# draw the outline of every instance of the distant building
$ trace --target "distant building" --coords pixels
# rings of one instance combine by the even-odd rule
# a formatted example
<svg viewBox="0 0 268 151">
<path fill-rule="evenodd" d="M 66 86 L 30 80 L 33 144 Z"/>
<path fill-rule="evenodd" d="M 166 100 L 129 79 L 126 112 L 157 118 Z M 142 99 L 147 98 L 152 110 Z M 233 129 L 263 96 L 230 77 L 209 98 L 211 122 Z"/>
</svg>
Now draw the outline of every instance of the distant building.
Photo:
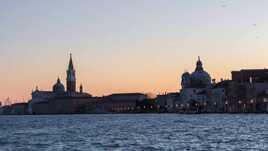
<svg viewBox="0 0 268 151">
<path fill-rule="evenodd" d="M 158 95 L 156 99 L 150 99 L 147 95 L 140 93 L 119 93 L 101 97 L 92 97 L 90 94 L 83 92 L 83 86 L 79 85 L 79 90 L 76 89 L 76 73 L 71 54 L 67 71 L 66 87 L 62 84 L 59 77 L 56 82 L 52 87 L 52 91 L 40 91 L 37 86 L 35 91 L 32 92 L 32 98 L 27 105 L 27 103 L 20 103 L 0 108 L 0 114 L 68 114 L 91 113 L 148 113 L 152 112 L 183 113 L 262 113 L 268 113 L 268 69 L 246 69 L 238 71 L 232 71 L 232 80 L 222 80 L 216 84 L 216 80 L 211 80 L 210 74 L 204 70 L 202 61 L 199 56 L 196 63 L 196 67 L 193 73 L 186 72 L 181 75 L 181 89 L 179 92 L 171 93 L 167 93 L 162 95 Z"/>
<path fill-rule="evenodd" d="M 232 80 L 238 82 L 256 82 L 260 83 L 264 82 L 268 82 L 268 69 L 246 69 L 238 71 L 233 71 L 231 72 L 232 76 Z"/>
<path fill-rule="evenodd" d="M 200 57 L 198 57 L 198 61 L 197 61 L 195 70 L 191 75 L 189 72 L 185 72 L 182 76 L 182 80 L 181 83 L 182 89 L 189 88 L 202 88 L 200 89 L 206 88 L 210 88 L 211 86 L 211 78 L 209 74 L 203 69 L 203 65 L 201 59 L 200 61 Z"/>
<path fill-rule="evenodd" d="M 161 95 L 158 95 L 156 99 L 156 103 L 157 111 L 160 112 L 167 112 L 169 113 L 176 112 L 176 110 L 179 106 L 180 98 L 180 93 L 174 92 L 176 93 L 169 93 Z"/>
<path fill-rule="evenodd" d="M 15 103 L 17 104 L 12 104 L 10 107 L 10 114 L 13 115 L 25 115 L 29 114 L 28 109 L 28 103 Z"/>
<path fill-rule="evenodd" d="M 214 94 L 215 90 L 213 90 L 213 86 L 211 82 L 211 76 L 204 70 L 202 61 L 201 61 L 199 56 L 196 66 L 195 71 L 191 74 L 187 72 L 185 72 L 182 76 L 181 86 L 182 88 L 180 91 L 180 102 L 177 102 L 177 106 L 182 109 L 188 111 L 198 112 L 209 111 L 209 107 L 214 103 L 211 102 L 215 102 L 213 93 Z"/>
<path fill-rule="evenodd" d="M 12 110 L 11 106 L 7 105 L 0 108 L 0 115 L 11 115 L 11 110 Z"/>
<path fill-rule="evenodd" d="M 254 112 L 261 113 L 267 112 L 267 102 L 268 78 L 268 69 L 242 69 L 244 70 L 236 71 L 232 71 L 232 81 L 226 81 L 226 93 L 225 112 L 238 113 L 245 112 L 250 113 Z"/>
<path fill-rule="evenodd" d="M 187 72 L 183 73 L 182 78 L 181 85 L 182 89 L 180 91 L 180 101 L 177 101 L 175 106 L 180 110 L 183 110 L 193 112 L 223 112 L 224 108 L 225 93 L 225 89 L 220 87 L 215 87 L 215 80 L 212 84 L 211 76 L 204 70 L 202 61 L 201 61 L 199 56 L 196 66 L 195 71 L 192 73 Z"/>
<path fill-rule="evenodd" d="M 185 101 L 183 102 L 197 101 L 201 103 L 207 100 L 206 94 L 205 94 L 207 89 L 211 88 L 211 78 L 209 74 L 203 69 L 203 65 L 199 57 L 198 60 L 196 64 L 196 68 L 194 72 L 191 74 L 187 72 L 185 72 L 182 76 L 181 86 L 182 88 L 180 92 L 181 100 Z"/>
<path fill-rule="evenodd" d="M 32 98 L 29 102 L 29 114 L 58 114 L 91 113 L 129 113 L 140 112 L 153 111 L 155 108 L 154 101 L 148 99 L 147 95 L 140 93 L 121 93 L 113 94 L 108 96 L 100 97 L 93 97 L 89 94 L 83 92 L 83 87 L 81 84 L 77 93 L 76 89 L 76 72 L 73 63 L 72 56 L 70 56 L 69 65 L 68 64 L 66 83 L 66 90 L 60 79 L 58 78 L 56 82 L 53 86 L 51 91 L 41 91 L 37 88 L 32 93 Z"/>
<path fill-rule="evenodd" d="M 181 89 L 179 93 L 170 93 L 163 95 L 158 95 L 156 101 L 157 107 L 159 112 L 188 112 L 192 113 L 199 112 L 197 113 L 206 112 L 223 112 L 224 110 L 225 93 L 225 89 L 220 87 L 215 86 L 216 82 L 215 81 L 212 83 L 211 77 L 208 72 L 204 70 L 202 61 L 199 56 L 196 65 L 195 71 L 191 73 L 187 72 L 183 73 L 181 79 Z"/>
<path fill-rule="evenodd" d="M 81 107 L 81 104 L 87 104 L 88 101 L 91 101 L 92 96 L 90 94 L 86 93 L 83 92 L 83 87 L 81 84 L 79 92 L 76 91 L 76 76 L 72 58 L 72 55 L 70 55 L 69 66 L 68 64 L 66 83 L 67 87 L 66 91 L 64 86 L 61 82 L 59 78 L 58 78 L 56 82 L 53 86 L 51 91 L 40 91 L 37 87 L 36 90 L 32 92 L 32 98 L 29 102 L 29 113 L 34 114 L 70 114 L 74 113 L 79 112 L 79 107 Z"/>
<path fill-rule="evenodd" d="M 97 103 L 96 101 L 95 111 L 98 113 L 131 113 L 136 112 L 138 108 L 137 108 L 139 103 L 147 99 L 148 99 L 146 95 L 141 93 L 116 93 L 118 94 L 114 94 L 101 98 Z M 92 103 L 89 104 L 92 105 Z"/>
</svg>

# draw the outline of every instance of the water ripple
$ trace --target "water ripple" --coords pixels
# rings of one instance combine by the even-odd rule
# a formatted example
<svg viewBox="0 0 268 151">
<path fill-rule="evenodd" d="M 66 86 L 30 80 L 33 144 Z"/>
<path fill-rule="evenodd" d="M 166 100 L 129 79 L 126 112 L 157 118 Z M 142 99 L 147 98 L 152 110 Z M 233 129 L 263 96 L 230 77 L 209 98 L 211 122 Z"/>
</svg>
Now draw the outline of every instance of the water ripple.
<svg viewBox="0 0 268 151">
<path fill-rule="evenodd" d="M 219 115 L 215 114 L 207 115 L 189 115 L 167 114 L 148 114 L 130 115 L 70 115 L 48 116 L 0 116 L 0 150 L 15 151 L 20 150 L 33 151 L 37 150 L 54 151 L 66 151 L 111 150 L 132 150 L 136 151 L 145 150 L 165 150 L 169 151 L 176 150 L 183 150 L 187 151 L 192 150 L 200 151 L 219 150 L 255 150 L 268 150 L 268 115 Z"/>
</svg>

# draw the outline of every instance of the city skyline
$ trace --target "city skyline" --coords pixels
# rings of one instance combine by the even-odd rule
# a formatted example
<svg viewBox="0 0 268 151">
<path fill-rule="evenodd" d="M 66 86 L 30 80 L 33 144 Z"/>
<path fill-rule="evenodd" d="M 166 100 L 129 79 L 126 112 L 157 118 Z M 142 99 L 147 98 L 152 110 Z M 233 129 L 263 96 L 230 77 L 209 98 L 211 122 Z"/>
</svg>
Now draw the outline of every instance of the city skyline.
<svg viewBox="0 0 268 151">
<path fill-rule="evenodd" d="M 207 1 L 198 2 L 194 1 L 180 2 L 166 2 L 162 1 L 132 2 L 116 1 L 110 2 L 104 1 L 100 2 L 92 1 L 85 2 L 79 1 L 75 2 L 67 1 L 63 3 L 50 1 L 43 2 L 31 1 L 31 3 L 17 1 L 13 2 L 0 2 L 0 18 L 3 22 L 0 29 L 0 44 L 1 90 L 0 101 L 9 98 L 27 101 L 36 85 L 43 90 L 51 90 L 51 84 L 54 84 L 58 76 L 65 82 L 68 56 L 70 49 L 74 57 L 74 63 L 78 74 L 77 84 L 83 83 L 85 91 L 95 96 L 100 96 L 118 92 L 145 92 L 160 93 L 178 91 L 180 87 L 180 76 L 185 70 L 192 71 L 198 55 L 203 60 L 206 70 L 217 80 L 230 78 L 230 71 L 245 68 L 267 68 L 268 53 L 266 52 L 268 35 L 267 11 L 264 6 L 266 1 L 253 2 L 249 1 Z"/>
</svg>

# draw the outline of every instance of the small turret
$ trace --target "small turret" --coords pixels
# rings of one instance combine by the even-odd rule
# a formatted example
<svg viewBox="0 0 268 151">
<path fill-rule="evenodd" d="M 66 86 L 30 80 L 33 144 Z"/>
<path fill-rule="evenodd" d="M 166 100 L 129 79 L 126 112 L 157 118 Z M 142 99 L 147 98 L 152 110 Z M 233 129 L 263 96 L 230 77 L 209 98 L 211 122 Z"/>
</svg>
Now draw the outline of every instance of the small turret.
<svg viewBox="0 0 268 151">
<path fill-rule="evenodd" d="M 79 88 L 79 92 L 82 93 L 83 93 L 83 88 L 82 83 Z"/>
<path fill-rule="evenodd" d="M 35 91 L 39 91 L 39 89 L 37 85 Z"/>
</svg>

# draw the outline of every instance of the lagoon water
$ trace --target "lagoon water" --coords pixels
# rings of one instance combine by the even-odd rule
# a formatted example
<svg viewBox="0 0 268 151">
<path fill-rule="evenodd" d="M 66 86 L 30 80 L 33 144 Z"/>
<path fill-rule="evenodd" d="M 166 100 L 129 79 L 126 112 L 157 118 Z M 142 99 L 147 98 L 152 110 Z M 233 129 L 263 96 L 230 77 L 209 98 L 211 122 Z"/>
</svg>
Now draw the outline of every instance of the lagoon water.
<svg viewBox="0 0 268 151">
<path fill-rule="evenodd" d="M 264 150 L 268 151 L 268 115 L 261 115 L 250 114 L 246 115 L 230 114 L 224 114 L 220 115 L 214 114 L 189 115 L 169 114 L 122 114 L 120 115 L 75 115 L 21 116 L 0 116 L 0 150 L 7 151 L 35 151 L 39 150 L 50 151 L 67 151 L 110 150 L 178 150 L 202 150 L 206 151 L 213 150 Z"/>
</svg>

